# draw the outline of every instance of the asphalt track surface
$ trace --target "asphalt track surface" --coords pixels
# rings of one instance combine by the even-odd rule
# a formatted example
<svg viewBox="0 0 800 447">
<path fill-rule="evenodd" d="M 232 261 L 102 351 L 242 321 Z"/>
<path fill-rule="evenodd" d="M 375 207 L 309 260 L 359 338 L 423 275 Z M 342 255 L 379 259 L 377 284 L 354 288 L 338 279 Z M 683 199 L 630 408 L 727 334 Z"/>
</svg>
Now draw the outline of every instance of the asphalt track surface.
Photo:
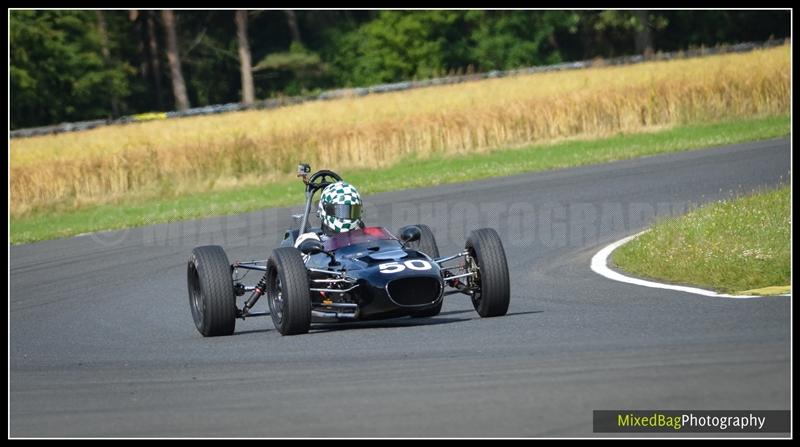
<svg viewBox="0 0 800 447">
<path fill-rule="evenodd" d="M 592 409 L 626 409 L 785 410 L 790 408 L 790 297 L 743 300 L 712 298 L 613 282 L 590 271 L 590 257 L 604 245 L 645 228 L 663 213 L 680 213 L 688 207 L 789 181 L 790 145 L 788 138 L 599 165 L 368 196 L 366 208 L 368 222 L 393 228 L 420 221 L 433 227 L 443 255 L 462 248 L 465 231 L 482 226 L 495 226 L 503 238 L 511 272 L 512 297 L 508 316 L 481 320 L 463 295 L 448 297 L 440 317 L 315 326 L 308 335 L 281 337 L 268 317 L 238 320 L 234 336 L 205 339 L 196 331 L 189 311 L 185 267 L 191 247 L 210 243 L 224 245 L 230 259 L 262 259 L 276 245 L 297 207 L 83 236 L 10 247 L 10 437 L 69 436 L 94 437 L 246 437 L 250 436 L 355 437 L 455 437 L 592 436 Z"/>
</svg>

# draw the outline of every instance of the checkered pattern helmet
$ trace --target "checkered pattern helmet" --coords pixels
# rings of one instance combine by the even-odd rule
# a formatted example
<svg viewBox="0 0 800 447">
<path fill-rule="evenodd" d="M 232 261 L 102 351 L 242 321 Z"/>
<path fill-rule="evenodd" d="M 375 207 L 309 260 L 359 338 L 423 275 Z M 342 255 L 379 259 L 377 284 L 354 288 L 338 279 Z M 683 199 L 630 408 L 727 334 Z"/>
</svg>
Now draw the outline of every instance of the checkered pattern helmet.
<svg viewBox="0 0 800 447">
<path fill-rule="evenodd" d="M 350 231 L 356 229 L 361 228 L 362 224 L 361 217 L 361 210 L 362 202 L 359 194 L 355 187 L 343 181 L 339 181 L 325 187 L 321 194 L 318 207 L 318 215 L 322 224 L 332 231 L 337 233 Z"/>
</svg>

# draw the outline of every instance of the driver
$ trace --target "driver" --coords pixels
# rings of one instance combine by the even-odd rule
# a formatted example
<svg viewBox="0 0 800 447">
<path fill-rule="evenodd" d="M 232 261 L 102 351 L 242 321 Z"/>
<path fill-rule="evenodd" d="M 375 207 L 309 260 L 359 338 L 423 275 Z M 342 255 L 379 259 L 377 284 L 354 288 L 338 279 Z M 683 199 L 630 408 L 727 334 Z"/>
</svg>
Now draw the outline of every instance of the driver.
<svg viewBox="0 0 800 447">
<path fill-rule="evenodd" d="M 338 233 L 343 233 L 363 228 L 362 213 L 362 201 L 358 192 L 355 187 L 343 181 L 339 181 L 329 185 L 323 189 L 320 197 L 317 214 L 320 219 L 323 232 L 326 236 L 331 236 Z"/>
</svg>

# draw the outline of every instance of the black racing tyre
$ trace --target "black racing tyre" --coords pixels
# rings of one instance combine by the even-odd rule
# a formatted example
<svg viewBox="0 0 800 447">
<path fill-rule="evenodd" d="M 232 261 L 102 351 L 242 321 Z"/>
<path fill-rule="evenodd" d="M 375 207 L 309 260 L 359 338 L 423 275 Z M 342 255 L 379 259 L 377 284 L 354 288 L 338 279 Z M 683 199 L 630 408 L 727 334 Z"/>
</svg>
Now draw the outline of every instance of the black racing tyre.
<svg viewBox="0 0 800 447">
<path fill-rule="evenodd" d="M 188 283 L 190 307 L 195 324 L 199 332 L 206 337 L 229 335 L 234 333 L 236 314 L 236 306 L 232 278 L 231 266 L 223 249 L 219 246 L 202 246 L 193 249 L 188 264 Z"/>
<path fill-rule="evenodd" d="M 466 243 L 466 248 L 471 258 L 477 265 L 479 270 L 478 275 L 474 283 L 476 287 L 472 300 L 475 309 L 481 317 L 492 317 L 506 315 L 510 300 L 510 283 L 507 262 L 502 243 L 496 231 L 490 228 L 485 228 L 472 231 Z"/>
<path fill-rule="evenodd" d="M 309 288 L 308 273 L 299 250 L 293 247 L 281 247 L 274 250 L 267 263 L 267 272 L 266 293 L 271 315 L 275 328 L 283 335 L 291 335 L 307 333 L 310 329 L 311 317 L 311 302 Z"/>
<path fill-rule="evenodd" d="M 421 236 L 419 240 L 406 244 L 408 247 L 413 248 L 425 254 L 434 259 L 440 257 L 438 246 L 436 242 L 435 237 L 430 227 L 424 224 L 417 224 L 416 226 L 420 229 Z M 423 310 L 411 312 L 411 317 L 418 318 L 430 317 L 437 316 L 441 311 L 442 305 L 444 300 L 440 299 L 438 304 L 431 308 Z"/>
</svg>

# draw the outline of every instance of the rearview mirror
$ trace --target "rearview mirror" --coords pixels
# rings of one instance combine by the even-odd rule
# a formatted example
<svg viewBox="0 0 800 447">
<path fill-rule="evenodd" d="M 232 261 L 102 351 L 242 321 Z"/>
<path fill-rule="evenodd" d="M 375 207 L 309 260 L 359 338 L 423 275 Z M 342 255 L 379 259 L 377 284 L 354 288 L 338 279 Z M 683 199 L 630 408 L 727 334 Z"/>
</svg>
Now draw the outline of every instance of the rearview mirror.
<svg viewBox="0 0 800 447">
<path fill-rule="evenodd" d="M 302 253 L 308 255 L 312 255 L 320 253 L 324 251 L 324 247 L 321 241 L 313 239 L 307 239 L 300 244 L 299 249 Z"/>
<path fill-rule="evenodd" d="M 421 237 L 421 230 L 416 225 L 411 225 L 401 228 L 400 233 L 400 240 L 405 244 L 409 242 L 418 241 Z"/>
</svg>

